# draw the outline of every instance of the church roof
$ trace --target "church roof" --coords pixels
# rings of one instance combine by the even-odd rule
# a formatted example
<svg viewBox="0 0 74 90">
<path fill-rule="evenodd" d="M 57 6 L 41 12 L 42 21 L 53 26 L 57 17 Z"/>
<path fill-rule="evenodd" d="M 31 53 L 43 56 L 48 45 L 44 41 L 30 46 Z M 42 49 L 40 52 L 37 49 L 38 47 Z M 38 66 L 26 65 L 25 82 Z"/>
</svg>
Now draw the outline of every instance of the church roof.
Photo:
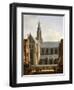
<svg viewBox="0 0 74 90">
<path fill-rule="evenodd" d="M 59 47 L 59 42 L 44 42 L 41 44 L 41 48 L 54 48 Z"/>
<path fill-rule="evenodd" d="M 28 39 L 29 34 L 26 34 L 24 37 L 24 39 Z"/>
</svg>

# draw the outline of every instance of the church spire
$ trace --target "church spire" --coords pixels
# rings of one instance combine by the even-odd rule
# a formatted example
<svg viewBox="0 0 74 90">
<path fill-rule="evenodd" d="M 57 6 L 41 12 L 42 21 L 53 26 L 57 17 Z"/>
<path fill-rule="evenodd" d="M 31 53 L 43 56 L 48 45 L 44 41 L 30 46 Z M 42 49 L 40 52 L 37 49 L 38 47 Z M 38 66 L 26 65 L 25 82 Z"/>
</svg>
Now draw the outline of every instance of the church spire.
<svg viewBox="0 0 74 90">
<path fill-rule="evenodd" d="M 41 30 L 40 22 L 38 22 L 37 33 L 37 40 L 41 43 L 42 43 L 42 39 Z"/>
<path fill-rule="evenodd" d="M 40 23 L 39 21 L 38 23 L 38 31 L 40 31 L 41 30 Z"/>
</svg>

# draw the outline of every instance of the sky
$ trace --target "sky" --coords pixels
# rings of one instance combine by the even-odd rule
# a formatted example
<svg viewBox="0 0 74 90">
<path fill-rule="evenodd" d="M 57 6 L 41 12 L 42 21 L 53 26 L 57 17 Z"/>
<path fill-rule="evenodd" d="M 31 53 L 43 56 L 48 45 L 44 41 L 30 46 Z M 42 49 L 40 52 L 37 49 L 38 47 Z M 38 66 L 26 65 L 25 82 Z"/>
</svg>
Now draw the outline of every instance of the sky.
<svg viewBox="0 0 74 90">
<path fill-rule="evenodd" d="M 30 34 L 34 37 L 32 38 L 36 38 L 37 34 L 37 33 L 38 22 L 40 22 L 41 29 L 43 41 L 60 41 L 60 39 L 64 38 L 64 23 L 63 19 L 64 21 L 64 16 L 59 16 L 51 15 L 47 16 L 43 15 L 25 15 L 24 13 L 23 18 L 23 28 L 24 38 L 29 34 Z"/>
</svg>

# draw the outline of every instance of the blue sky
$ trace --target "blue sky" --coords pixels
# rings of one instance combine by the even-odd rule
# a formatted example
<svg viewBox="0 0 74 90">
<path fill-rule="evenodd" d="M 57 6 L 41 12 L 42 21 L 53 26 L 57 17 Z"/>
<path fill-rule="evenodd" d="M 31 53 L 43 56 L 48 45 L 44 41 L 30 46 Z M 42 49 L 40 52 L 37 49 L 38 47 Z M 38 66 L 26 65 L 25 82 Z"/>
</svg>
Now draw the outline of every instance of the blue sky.
<svg viewBox="0 0 74 90">
<path fill-rule="evenodd" d="M 40 22 L 42 34 L 43 41 L 60 41 L 61 38 L 64 38 L 64 23 L 63 19 L 64 21 L 64 16 L 50 16 L 52 15 L 48 16 L 36 15 L 25 15 L 24 13 L 23 20 L 24 18 L 24 22 L 23 26 L 24 30 L 23 29 L 24 33 L 24 39 L 25 37 L 25 36 L 31 33 L 34 38 L 36 37 L 37 28 L 38 26 L 38 22 Z"/>
</svg>

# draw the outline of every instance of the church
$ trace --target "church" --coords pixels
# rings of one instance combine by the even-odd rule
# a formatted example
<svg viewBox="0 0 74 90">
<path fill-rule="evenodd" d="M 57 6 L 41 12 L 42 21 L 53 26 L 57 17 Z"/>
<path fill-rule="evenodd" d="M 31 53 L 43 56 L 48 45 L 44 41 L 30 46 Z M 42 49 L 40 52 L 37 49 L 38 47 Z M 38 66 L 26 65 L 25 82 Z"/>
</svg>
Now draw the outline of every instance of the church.
<svg viewBox="0 0 74 90">
<path fill-rule="evenodd" d="M 34 37 L 31 35 L 31 33 L 28 35 L 26 39 L 24 39 L 24 63 L 32 65 L 47 65 L 56 64 L 59 59 L 59 42 L 51 42 L 49 41 L 45 42 L 43 41 L 41 29 L 40 22 L 38 24 L 37 30 L 37 34 L 36 38 L 32 38 Z"/>
</svg>

